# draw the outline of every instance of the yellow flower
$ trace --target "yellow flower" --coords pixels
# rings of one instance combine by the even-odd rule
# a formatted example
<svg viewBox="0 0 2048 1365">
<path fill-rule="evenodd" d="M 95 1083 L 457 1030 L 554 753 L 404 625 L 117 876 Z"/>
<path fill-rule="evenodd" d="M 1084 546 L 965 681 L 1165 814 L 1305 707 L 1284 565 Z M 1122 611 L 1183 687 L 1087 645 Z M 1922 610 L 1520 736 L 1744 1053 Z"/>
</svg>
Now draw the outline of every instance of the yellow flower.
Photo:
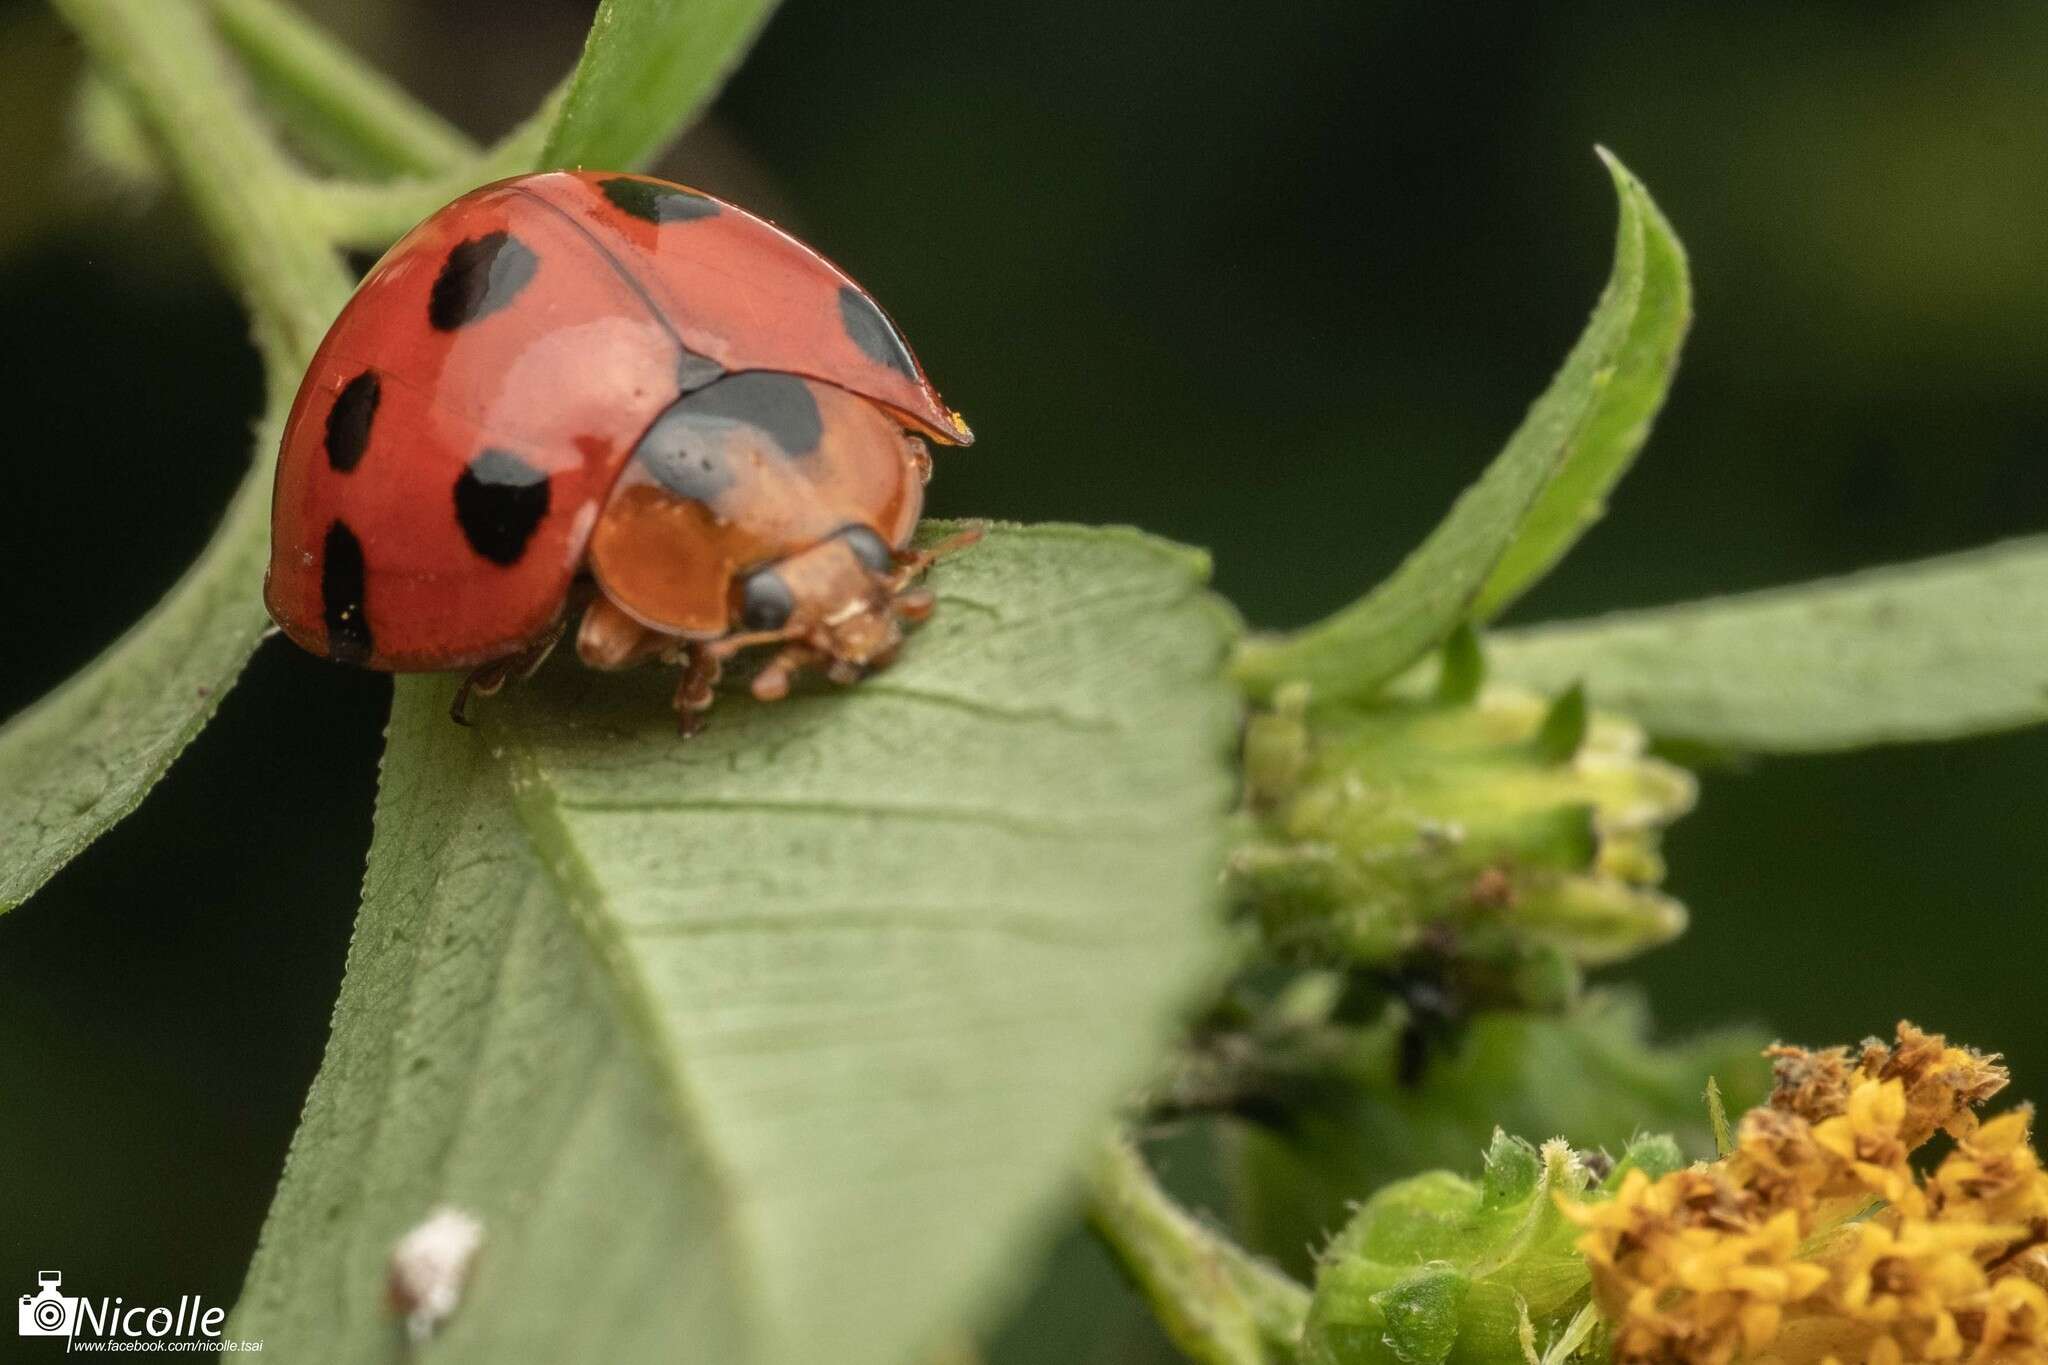
<svg viewBox="0 0 2048 1365">
<path fill-rule="evenodd" d="M 1950 1360 L 1960 1357 L 1964 1347 L 1954 1312 L 1987 1290 L 1990 1282 L 1974 1254 L 1980 1246 L 2005 1240 L 2011 1230 L 1972 1224 L 1954 1226 L 1912 1221 L 1895 1230 L 1873 1221 L 1858 1225 L 1836 1264 L 1830 1302 L 1843 1316 L 1881 1329 L 1915 1359 Z"/>
<path fill-rule="evenodd" d="M 1796 1209 L 1805 1214 L 1815 1213 L 1817 1202 L 1826 1198 L 1850 1201 L 1839 1213 L 1844 1217 L 1865 1202 L 1861 1184 L 1850 1178 L 1843 1157 L 1818 1141 L 1813 1125 L 1798 1116 L 1778 1109 L 1762 1107 L 1747 1112 L 1738 1126 L 1736 1149 L 1726 1163 L 1731 1176 L 1769 1209 Z"/>
<path fill-rule="evenodd" d="M 1901 1135 L 1909 1117 L 1905 1086 L 1897 1079 L 1879 1081 L 1865 1078 L 1853 1083 L 1844 1112 L 1813 1125 L 1814 1140 L 1841 1160 L 1856 1186 L 1896 1206 L 1917 1211 L 1923 1202 L 1906 1161 L 1911 1148 Z"/>
<path fill-rule="evenodd" d="M 1997 1061 L 1901 1023 L 1894 1048 L 1869 1042 L 1853 1057 L 1847 1049 L 1775 1049 L 1777 1084 L 1769 1105 L 1745 1114 L 1731 1155 L 1653 1180 L 1632 1169 L 1609 1200 L 1564 1205 L 1583 1233 L 1577 1245 L 1589 1265 L 1596 1305 L 1610 1326 L 1616 1365 L 1889 1365 L 1955 1361 L 1962 1365 L 2048 1365 L 2048 1177 L 2029 1141 L 2030 1112 L 2022 1109 L 1979 1126 L 1971 1109 L 2007 1084 Z M 1944 1128 L 1957 1137 L 1957 1148 L 1923 1181 L 1909 1165 L 1910 1152 Z"/>
<path fill-rule="evenodd" d="M 1616 1362 L 1684 1361 L 1718 1365 L 1759 1349 L 1775 1338 L 1786 1307 L 1821 1289 L 1829 1279 L 1825 1268 L 1797 1260 L 1802 1240 L 1801 1220 L 1793 1210 L 1762 1218 L 1757 1200 L 1714 1168 L 1694 1167 L 1652 1181 L 1640 1171 L 1628 1171 L 1612 1200 L 1579 1204 L 1563 1201 L 1564 1212 L 1588 1231 L 1577 1243 L 1592 1269 L 1595 1297 L 1613 1329 Z"/>
<path fill-rule="evenodd" d="M 1927 1181 L 1927 1200 L 1938 1217 L 1975 1217 L 1984 1221 L 2027 1224 L 2042 1238 L 2048 1238 L 2048 1177 L 2029 1141 L 2032 1110 L 2022 1107 L 1993 1119 L 1962 1139 Z"/>
<path fill-rule="evenodd" d="M 1957 1313 L 1967 1334 L 1975 1341 L 1971 1359 L 2037 1363 L 2048 1359 L 2048 1290 L 2029 1280 L 2009 1276 L 1994 1282 L 1980 1304 Z"/>
</svg>

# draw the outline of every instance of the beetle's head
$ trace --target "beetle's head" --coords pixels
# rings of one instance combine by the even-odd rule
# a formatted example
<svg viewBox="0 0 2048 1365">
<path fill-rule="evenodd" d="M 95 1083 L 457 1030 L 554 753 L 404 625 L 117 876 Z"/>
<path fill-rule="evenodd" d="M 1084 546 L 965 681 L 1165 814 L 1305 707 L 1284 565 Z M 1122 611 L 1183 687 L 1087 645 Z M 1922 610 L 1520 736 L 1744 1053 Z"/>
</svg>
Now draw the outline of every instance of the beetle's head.
<svg viewBox="0 0 2048 1365">
<path fill-rule="evenodd" d="M 835 683 L 856 682 L 868 669 L 886 666 L 902 643 L 904 622 L 928 616 L 933 601 L 928 590 L 909 586 L 926 561 L 921 556 L 902 558 L 877 533 L 864 525 L 852 525 L 802 551 L 755 570 L 738 584 L 737 616 L 742 633 L 729 638 L 732 646 L 781 640 L 786 647 L 757 674 L 752 689 L 763 701 L 786 695 L 792 673 L 807 664 L 819 664 Z"/>
</svg>

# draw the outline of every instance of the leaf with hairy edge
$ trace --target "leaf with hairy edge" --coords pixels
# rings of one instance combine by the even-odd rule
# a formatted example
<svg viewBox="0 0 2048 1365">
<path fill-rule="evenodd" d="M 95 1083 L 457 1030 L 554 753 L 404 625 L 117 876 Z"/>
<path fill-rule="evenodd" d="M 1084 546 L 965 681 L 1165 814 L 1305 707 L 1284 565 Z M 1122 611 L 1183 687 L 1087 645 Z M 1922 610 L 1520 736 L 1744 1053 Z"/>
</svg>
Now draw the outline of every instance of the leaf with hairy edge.
<svg viewBox="0 0 2048 1365">
<path fill-rule="evenodd" d="M 588 167 L 627 169 L 649 160 L 709 104 L 771 14 L 774 0 L 601 0 L 564 103 L 542 155 L 543 168 Z"/>
<path fill-rule="evenodd" d="M 1894 742 L 1938 740 L 2048 721 L 2048 537 L 2033 537 L 1972 551 L 1785 588 L 1505 633 L 1486 642 L 1495 676 L 1547 689 L 1582 678 L 1595 703 L 1630 715 L 1659 737 L 1750 751 L 1815 752 Z"/>
<path fill-rule="evenodd" d="M 136 805 L 207 722 L 269 624 L 260 597 L 276 446 L 290 396 L 317 341 L 349 293 L 348 277 L 324 242 L 295 223 L 299 184 L 242 99 L 242 86 L 209 24 L 184 0 L 56 0 L 116 99 L 135 112 L 185 191 L 249 309 L 272 401 L 256 432 L 253 462 L 206 550 L 150 614 L 69 681 L 0 727 L 0 911 L 16 906 Z"/>
<path fill-rule="evenodd" d="M 1450 635 L 1488 597 L 1501 600 L 1529 582 L 1560 553 L 1625 463 L 1662 389 L 1676 340 L 1657 340 L 1670 329 L 1674 284 L 1667 276 L 1650 285 L 1653 257 L 1665 271 L 1683 256 L 1641 185 L 1616 160 L 1607 157 L 1621 207 L 1611 276 L 1591 319 L 1559 372 L 1500 454 L 1421 545 L 1378 588 L 1326 620 L 1286 637 L 1247 641 L 1240 649 L 1232 672 L 1249 694 L 1261 699 L 1291 680 L 1311 683 L 1321 699 L 1367 697 Z"/>
<path fill-rule="evenodd" d="M 267 553 L 270 485 L 268 460 L 259 460 L 259 470 L 246 477 L 208 548 L 152 612 L 78 674 L 0 727 L 0 911 L 12 909 L 135 807 L 211 717 L 270 624 L 259 592 Z M 274 449 L 279 431 L 273 420 L 258 430 L 258 450 Z"/>
<path fill-rule="evenodd" d="M 1552 479 L 1528 513 L 1516 537 L 1496 565 L 1471 613 L 1473 619 L 1492 619 L 1546 574 L 1605 511 L 1605 499 L 1643 446 L 1670 387 L 1692 315 L 1692 290 L 1684 247 L 1641 183 L 1604 148 L 1599 152 L 1626 197 L 1632 195 L 1640 204 L 1644 225 L 1643 277 L 1637 309 L 1612 371 Z"/>
<path fill-rule="evenodd" d="M 1179 1011 L 1224 962 L 1215 901 L 1236 709 L 1219 673 L 1233 623 L 1204 587 L 1203 557 L 1126 530 L 1003 528 L 934 573 L 941 604 L 894 668 L 847 691 L 810 690 L 768 708 L 728 695 L 701 738 L 677 741 L 662 669 L 606 678 L 565 664 L 482 705 L 479 733 L 447 722 L 448 679 L 400 681 L 361 916 L 331 1040 L 231 1331 L 291 1357 L 399 1361 L 399 1336 L 382 1298 L 386 1256 L 395 1239 L 441 1202 L 471 1211 L 485 1227 L 475 1275 L 434 1359 L 901 1365 L 1003 1285 L 1096 1127 L 1156 1058 Z"/>
</svg>

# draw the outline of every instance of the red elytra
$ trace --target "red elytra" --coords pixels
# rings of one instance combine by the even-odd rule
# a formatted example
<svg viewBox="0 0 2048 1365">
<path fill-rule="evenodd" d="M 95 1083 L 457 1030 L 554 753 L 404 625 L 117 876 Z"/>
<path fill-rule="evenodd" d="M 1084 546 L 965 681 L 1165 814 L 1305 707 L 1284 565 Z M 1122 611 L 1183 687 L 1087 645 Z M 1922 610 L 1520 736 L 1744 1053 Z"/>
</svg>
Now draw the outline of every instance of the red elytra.
<svg viewBox="0 0 2048 1365">
<path fill-rule="evenodd" d="M 881 309 L 842 271 L 774 225 L 704 193 L 647 177 L 582 170 L 521 176 L 471 191 L 412 229 L 368 274 L 318 349 L 286 422 L 276 483 L 266 606 L 291 639 L 313 653 L 390 671 L 473 668 L 470 686 L 486 692 L 539 660 L 579 614 L 578 653 L 594 667 L 623 667 L 655 656 L 688 664 L 676 700 L 687 721 L 709 705 L 720 662 L 750 644 L 782 646 L 753 682 L 756 696 L 781 696 L 794 670 L 817 664 L 839 682 L 889 662 L 906 621 L 930 611 L 929 593 L 911 586 L 931 558 L 908 550 L 930 464 L 921 435 L 952 445 L 972 441 Z"/>
</svg>

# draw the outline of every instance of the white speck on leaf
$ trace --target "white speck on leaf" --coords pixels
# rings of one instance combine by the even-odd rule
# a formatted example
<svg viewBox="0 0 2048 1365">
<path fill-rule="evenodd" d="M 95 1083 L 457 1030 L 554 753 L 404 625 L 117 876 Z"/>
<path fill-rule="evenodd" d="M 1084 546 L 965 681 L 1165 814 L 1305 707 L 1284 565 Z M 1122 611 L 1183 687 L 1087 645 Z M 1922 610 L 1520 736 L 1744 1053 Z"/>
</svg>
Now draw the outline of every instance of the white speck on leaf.
<svg viewBox="0 0 2048 1365">
<path fill-rule="evenodd" d="M 388 1292 L 393 1308 L 402 1314 L 407 1334 L 415 1345 L 427 1342 L 457 1310 L 474 1259 L 483 1239 L 483 1224 L 471 1214 L 449 1206 L 439 1206 L 397 1241 L 389 1259 Z"/>
</svg>

